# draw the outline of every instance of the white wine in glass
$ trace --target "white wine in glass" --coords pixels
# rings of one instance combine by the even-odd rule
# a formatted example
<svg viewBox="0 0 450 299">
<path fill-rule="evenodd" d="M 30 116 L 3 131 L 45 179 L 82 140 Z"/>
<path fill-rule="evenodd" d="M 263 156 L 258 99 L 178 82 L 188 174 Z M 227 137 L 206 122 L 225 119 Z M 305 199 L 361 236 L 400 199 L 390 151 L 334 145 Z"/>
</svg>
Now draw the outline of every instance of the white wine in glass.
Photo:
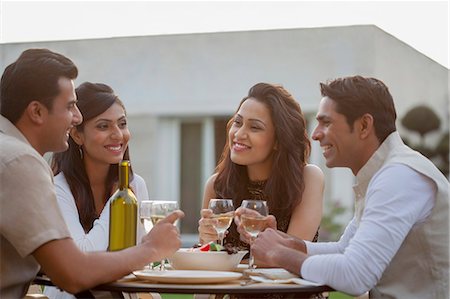
<svg viewBox="0 0 450 299">
<path fill-rule="evenodd" d="M 265 227 L 265 223 L 268 213 L 268 209 L 266 201 L 260 200 L 243 200 L 240 206 L 247 209 L 240 217 L 240 221 L 244 228 L 251 236 L 250 247 L 252 242 Z M 253 257 L 250 249 L 249 264 L 249 269 L 255 268 L 254 261 Z"/>
<path fill-rule="evenodd" d="M 153 224 L 154 225 L 156 225 L 159 221 L 163 219 L 168 215 L 178 209 L 178 203 L 175 201 L 161 201 L 157 200 L 152 202 L 151 209 L 151 213 L 150 217 Z M 165 260 L 162 260 L 160 265 L 160 269 L 161 271 L 165 270 L 164 263 L 165 265 Z"/>
<path fill-rule="evenodd" d="M 264 229 L 265 225 L 266 217 L 264 216 L 258 216 L 242 215 L 241 217 L 241 221 L 244 228 L 252 237 L 252 238 L 256 238 L 260 232 Z"/>
<path fill-rule="evenodd" d="M 212 219 L 216 220 L 213 225 L 218 235 L 219 240 L 222 247 L 223 245 L 223 241 L 225 233 L 231 224 L 234 216 L 234 212 L 233 201 L 230 199 L 211 199 L 209 202 L 209 209 L 211 209 L 213 213 Z"/>
<path fill-rule="evenodd" d="M 151 221 L 153 225 L 157 224 L 159 221 L 165 218 L 165 216 L 159 215 L 152 215 L 151 217 Z"/>
<path fill-rule="evenodd" d="M 151 218 L 151 206 L 153 202 L 154 201 L 144 200 L 140 202 L 139 213 L 140 220 L 144 227 L 146 233 L 149 233 L 153 226 L 153 224 Z"/>
<path fill-rule="evenodd" d="M 145 232 L 148 234 L 153 227 L 152 221 L 151 218 L 151 206 L 153 202 L 154 201 L 144 200 L 140 202 L 139 211 L 139 217 L 141 222 L 144 227 Z M 153 263 L 151 263 L 147 266 L 151 269 L 153 268 Z"/>
</svg>

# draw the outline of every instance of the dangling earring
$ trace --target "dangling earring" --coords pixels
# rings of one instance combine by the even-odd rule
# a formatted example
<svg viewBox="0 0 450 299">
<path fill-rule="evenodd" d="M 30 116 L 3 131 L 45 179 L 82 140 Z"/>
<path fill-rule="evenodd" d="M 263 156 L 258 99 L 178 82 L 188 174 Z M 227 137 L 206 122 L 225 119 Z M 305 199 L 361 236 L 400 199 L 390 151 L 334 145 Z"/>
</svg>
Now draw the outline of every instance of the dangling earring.
<svg viewBox="0 0 450 299">
<path fill-rule="evenodd" d="M 273 150 L 276 151 L 278 150 L 278 142 L 274 145 Z"/>
<path fill-rule="evenodd" d="M 79 151 L 81 160 L 83 160 L 83 152 L 81 144 L 79 147 Z"/>
</svg>

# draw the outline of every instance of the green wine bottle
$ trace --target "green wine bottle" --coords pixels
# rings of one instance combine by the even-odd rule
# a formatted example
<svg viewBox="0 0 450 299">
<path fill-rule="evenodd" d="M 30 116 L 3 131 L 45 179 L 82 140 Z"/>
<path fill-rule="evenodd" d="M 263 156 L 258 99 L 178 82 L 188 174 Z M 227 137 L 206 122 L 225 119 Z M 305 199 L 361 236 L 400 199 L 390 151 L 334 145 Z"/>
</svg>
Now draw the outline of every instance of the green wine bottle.
<svg viewBox="0 0 450 299">
<path fill-rule="evenodd" d="M 128 160 L 124 160 L 119 163 L 119 188 L 112 196 L 110 200 L 110 215 L 109 238 L 109 251 L 115 251 L 124 249 L 136 245 L 137 219 L 137 212 L 138 208 L 137 203 L 137 199 L 129 187 L 129 181 L 130 163 Z"/>
</svg>

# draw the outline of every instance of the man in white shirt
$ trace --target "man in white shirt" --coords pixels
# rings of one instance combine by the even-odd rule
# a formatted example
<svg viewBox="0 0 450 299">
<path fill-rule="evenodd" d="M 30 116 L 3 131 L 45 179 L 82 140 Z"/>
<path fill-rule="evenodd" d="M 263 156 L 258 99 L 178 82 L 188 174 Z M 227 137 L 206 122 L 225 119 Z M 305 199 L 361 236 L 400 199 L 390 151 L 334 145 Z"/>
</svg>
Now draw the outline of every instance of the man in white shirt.
<svg viewBox="0 0 450 299">
<path fill-rule="evenodd" d="M 0 298 L 23 298 L 30 283 L 41 268 L 57 286 L 71 293 L 76 293 L 94 286 L 116 280 L 135 270 L 141 269 L 150 262 L 160 260 L 176 251 L 181 244 L 178 230 L 171 224 L 184 214 L 178 210 L 158 223 L 149 234 L 144 237 L 140 245 L 115 252 L 82 252 L 72 240 L 57 204 L 51 169 L 42 156 L 47 152 L 67 150 L 68 145 L 69 129 L 81 123 L 82 117 L 76 105 L 76 98 L 73 81 L 77 76 L 78 71 L 72 61 L 60 54 L 44 49 L 31 49 L 23 52 L 17 60 L 6 68 L 2 76 L 0 86 L 0 259 Z"/>
<path fill-rule="evenodd" d="M 349 167 L 357 178 L 354 190 L 356 199 L 355 214 L 338 242 L 314 243 L 295 239 L 274 229 L 268 229 L 261 233 L 252 245 L 252 252 L 255 258 L 264 260 L 271 266 L 284 268 L 307 279 L 331 286 L 337 290 L 356 295 L 369 291 L 370 298 L 449 298 L 449 237 L 448 220 L 449 182 L 428 159 L 404 145 L 395 127 L 396 114 L 392 97 L 384 83 L 376 79 L 357 76 L 337 79 L 321 85 L 322 98 L 317 115 L 318 124 L 311 138 L 320 142 L 327 167 Z"/>
</svg>

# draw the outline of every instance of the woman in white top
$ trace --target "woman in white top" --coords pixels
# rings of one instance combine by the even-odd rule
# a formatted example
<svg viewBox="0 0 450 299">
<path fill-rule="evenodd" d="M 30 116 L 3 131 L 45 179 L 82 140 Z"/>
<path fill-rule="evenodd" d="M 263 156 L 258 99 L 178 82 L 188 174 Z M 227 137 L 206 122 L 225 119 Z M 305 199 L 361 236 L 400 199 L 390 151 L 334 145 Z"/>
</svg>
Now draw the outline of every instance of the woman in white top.
<svg viewBox="0 0 450 299">
<path fill-rule="evenodd" d="M 105 84 L 84 82 L 76 90 L 79 109 L 83 117 L 83 123 L 70 130 L 69 148 L 66 152 L 54 154 L 52 165 L 55 176 L 55 186 L 59 205 L 73 239 L 78 246 L 84 251 L 107 251 L 109 235 L 109 204 L 108 200 L 118 187 L 118 163 L 123 159 L 129 159 L 128 142 L 130 138 L 130 133 L 128 129 L 126 113 L 124 105 L 111 88 Z M 148 198 L 147 186 L 142 178 L 130 170 L 130 186 L 139 201 Z M 46 287 L 44 293 L 50 298 L 74 298 L 73 296 L 57 289 Z M 138 234 L 137 239 L 139 243 L 144 231 L 142 225 L 138 223 Z"/>
</svg>

